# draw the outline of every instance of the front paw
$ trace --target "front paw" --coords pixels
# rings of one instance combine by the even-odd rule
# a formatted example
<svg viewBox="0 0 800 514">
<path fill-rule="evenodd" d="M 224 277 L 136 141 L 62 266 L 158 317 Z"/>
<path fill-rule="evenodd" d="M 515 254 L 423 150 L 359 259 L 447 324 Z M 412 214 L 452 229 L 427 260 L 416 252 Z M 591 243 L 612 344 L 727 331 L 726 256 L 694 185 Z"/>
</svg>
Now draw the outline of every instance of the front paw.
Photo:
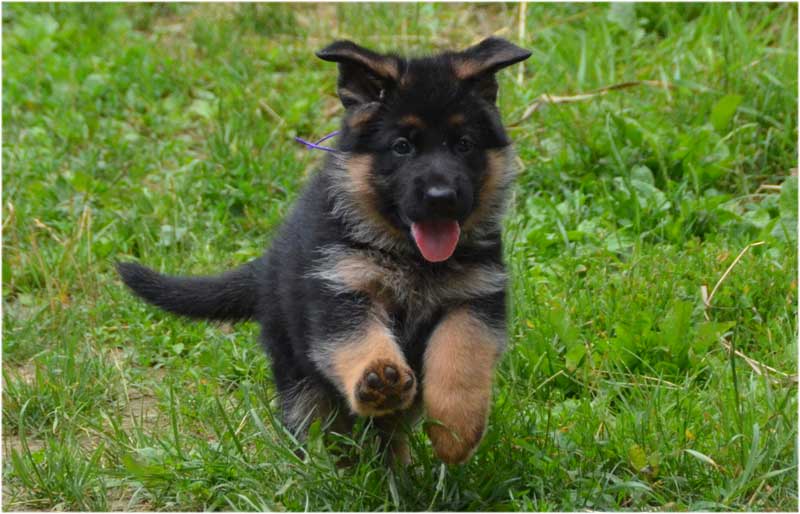
<svg viewBox="0 0 800 514">
<path fill-rule="evenodd" d="M 412 370 L 406 366 L 387 360 L 376 360 L 366 366 L 354 389 L 353 410 L 358 414 L 364 416 L 382 416 L 394 412 L 407 409 L 411 405 L 416 394 L 417 384 L 416 378 Z"/>
</svg>

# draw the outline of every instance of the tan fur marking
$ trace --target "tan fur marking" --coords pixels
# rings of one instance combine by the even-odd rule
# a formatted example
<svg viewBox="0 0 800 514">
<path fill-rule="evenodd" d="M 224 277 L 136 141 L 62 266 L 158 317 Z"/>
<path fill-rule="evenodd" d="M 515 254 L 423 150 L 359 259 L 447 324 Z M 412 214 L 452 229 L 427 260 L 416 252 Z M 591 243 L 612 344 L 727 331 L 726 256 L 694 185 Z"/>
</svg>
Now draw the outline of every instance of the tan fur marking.
<svg viewBox="0 0 800 514">
<path fill-rule="evenodd" d="M 431 420 L 426 429 L 437 457 L 447 464 L 463 463 L 471 456 L 482 438 L 490 406 L 494 365 L 499 355 L 501 344 L 488 328 L 465 309 L 461 309 L 449 314 L 435 330 L 429 342 L 424 359 L 423 403 L 427 415 Z"/>
<path fill-rule="evenodd" d="M 466 119 L 464 115 L 460 113 L 456 113 L 456 114 L 451 115 L 448 120 L 448 124 L 452 126 L 456 126 L 461 125 L 466 121 Z"/>
<path fill-rule="evenodd" d="M 399 120 L 399 124 L 404 125 L 411 126 L 417 128 L 425 128 L 425 123 L 418 115 L 409 114 L 404 116 Z"/>
<path fill-rule="evenodd" d="M 388 309 L 394 306 L 402 306 L 412 311 L 429 311 L 444 303 L 460 301 L 495 293 L 504 289 L 506 282 L 506 273 L 502 267 L 486 265 L 451 266 L 433 275 L 420 270 L 414 265 L 395 261 L 375 252 L 355 251 L 349 250 L 338 253 L 334 249 L 328 257 L 320 261 L 314 275 L 326 281 L 337 292 L 360 292 L 369 296 L 374 305 Z"/>
<path fill-rule="evenodd" d="M 366 257 L 355 255 L 351 255 L 340 260 L 335 267 L 339 282 L 344 284 L 347 289 L 366 294 L 377 303 L 386 304 L 391 302 L 386 290 L 391 283 L 391 278 L 388 271 Z"/>
<path fill-rule="evenodd" d="M 501 193 L 500 188 L 504 180 L 508 165 L 506 157 L 502 152 L 496 151 L 487 152 L 488 159 L 485 177 L 480 189 L 478 207 L 472 212 L 463 225 L 462 230 L 466 232 L 482 221 L 489 214 L 492 206 L 497 195 Z"/>
<path fill-rule="evenodd" d="M 387 328 L 380 322 L 376 320 L 371 320 L 359 337 L 342 345 L 333 351 L 331 360 L 334 374 L 347 398 L 352 411 L 358 415 L 367 416 L 381 416 L 397 410 L 401 410 L 408 407 L 415 396 L 416 386 L 409 393 L 403 404 L 391 409 L 380 409 L 358 399 L 356 394 L 359 385 L 364 379 L 365 374 L 378 363 L 382 366 L 389 364 L 395 367 L 401 377 L 411 372 L 400 349 Z"/>
<path fill-rule="evenodd" d="M 362 211 L 366 221 L 371 222 L 382 230 L 394 237 L 403 238 L 402 232 L 387 221 L 380 213 L 377 208 L 378 199 L 373 187 L 370 183 L 370 176 L 372 168 L 372 158 L 370 155 L 362 154 L 354 156 L 348 160 L 347 168 L 351 181 L 351 192 L 354 198 L 356 206 Z"/>
<path fill-rule="evenodd" d="M 375 196 L 369 181 L 369 177 L 372 165 L 372 158 L 370 155 L 362 154 L 351 157 L 348 161 L 347 168 L 351 179 L 353 193 L 369 198 Z"/>
</svg>

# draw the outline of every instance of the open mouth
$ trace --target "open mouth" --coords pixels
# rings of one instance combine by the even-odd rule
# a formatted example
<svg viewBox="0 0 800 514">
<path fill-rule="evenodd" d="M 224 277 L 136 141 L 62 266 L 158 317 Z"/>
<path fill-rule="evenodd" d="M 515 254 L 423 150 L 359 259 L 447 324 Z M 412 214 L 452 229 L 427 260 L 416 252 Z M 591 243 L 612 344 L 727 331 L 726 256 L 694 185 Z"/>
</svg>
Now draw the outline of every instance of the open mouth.
<svg viewBox="0 0 800 514">
<path fill-rule="evenodd" d="M 451 257 L 454 252 L 458 242 L 460 234 L 460 227 L 458 222 L 454 220 L 432 220 L 428 221 L 415 222 L 411 224 L 411 234 L 423 258 L 432 263 L 445 261 Z"/>
</svg>

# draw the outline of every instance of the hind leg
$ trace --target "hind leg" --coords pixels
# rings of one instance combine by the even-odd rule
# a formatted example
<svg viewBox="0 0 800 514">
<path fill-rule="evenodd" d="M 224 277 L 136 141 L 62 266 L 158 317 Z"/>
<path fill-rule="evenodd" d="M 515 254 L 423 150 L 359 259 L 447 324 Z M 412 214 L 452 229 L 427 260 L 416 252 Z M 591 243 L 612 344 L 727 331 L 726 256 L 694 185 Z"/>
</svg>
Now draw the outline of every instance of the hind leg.
<svg viewBox="0 0 800 514">
<path fill-rule="evenodd" d="M 303 364 L 297 357 L 293 349 L 286 344 L 288 337 L 282 330 L 278 320 L 271 320 L 270 329 L 261 331 L 262 343 L 269 356 L 274 380 L 280 398 L 283 424 L 300 442 L 304 441 L 309 426 L 316 420 L 326 423 L 330 420 L 329 430 L 346 433 L 350 430 L 352 422 L 332 389 L 324 384 L 322 376 L 310 376 L 303 371 Z"/>
<path fill-rule="evenodd" d="M 302 449 L 298 447 L 294 452 L 300 459 L 304 459 L 308 451 L 313 451 L 307 439 L 309 427 L 316 421 L 321 421 L 324 432 L 322 436 L 324 446 L 336 460 L 338 466 L 348 466 L 353 460 L 347 449 L 331 444 L 333 440 L 330 433 L 348 434 L 352 432 L 354 419 L 329 391 L 316 380 L 307 378 L 298 382 L 292 387 L 282 392 L 281 397 L 284 424 L 302 445 Z"/>
<path fill-rule="evenodd" d="M 408 410 L 375 419 L 375 425 L 380 435 L 382 448 L 386 452 L 387 462 L 390 466 L 401 468 L 411 464 L 411 455 L 408 440 L 408 435 L 420 417 L 421 411 L 420 402 L 416 402 Z"/>
<path fill-rule="evenodd" d="M 324 387 L 312 378 L 306 378 L 296 382 L 291 386 L 280 392 L 284 424 L 298 440 L 303 441 L 306 437 L 309 426 L 316 421 L 321 421 L 329 431 L 345 434 L 349 433 L 352 427 L 352 419 Z"/>
</svg>

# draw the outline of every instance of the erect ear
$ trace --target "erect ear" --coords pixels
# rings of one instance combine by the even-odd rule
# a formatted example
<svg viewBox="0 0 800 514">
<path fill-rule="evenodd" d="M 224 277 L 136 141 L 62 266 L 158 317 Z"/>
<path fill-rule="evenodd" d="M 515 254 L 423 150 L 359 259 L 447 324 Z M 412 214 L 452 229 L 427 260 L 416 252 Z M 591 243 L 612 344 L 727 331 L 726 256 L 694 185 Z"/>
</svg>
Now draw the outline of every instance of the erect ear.
<svg viewBox="0 0 800 514">
<path fill-rule="evenodd" d="M 317 57 L 327 61 L 339 63 L 338 93 L 343 105 L 347 108 L 382 100 L 387 88 L 391 87 L 399 79 L 401 60 L 396 56 L 379 54 L 348 41 L 337 41 L 316 53 Z"/>
<path fill-rule="evenodd" d="M 521 48 L 502 38 L 491 37 L 461 52 L 455 53 L 452 58 L 454 72 L 457 78 L 466 81 L 473 81 L 479 93 L 491 103 L 495 103 L 497 92 L 497 83 L 494 77 L 495 73 L 504 68 L 527 59 L 531 55 L 530 51 Z"/>
</svg>

